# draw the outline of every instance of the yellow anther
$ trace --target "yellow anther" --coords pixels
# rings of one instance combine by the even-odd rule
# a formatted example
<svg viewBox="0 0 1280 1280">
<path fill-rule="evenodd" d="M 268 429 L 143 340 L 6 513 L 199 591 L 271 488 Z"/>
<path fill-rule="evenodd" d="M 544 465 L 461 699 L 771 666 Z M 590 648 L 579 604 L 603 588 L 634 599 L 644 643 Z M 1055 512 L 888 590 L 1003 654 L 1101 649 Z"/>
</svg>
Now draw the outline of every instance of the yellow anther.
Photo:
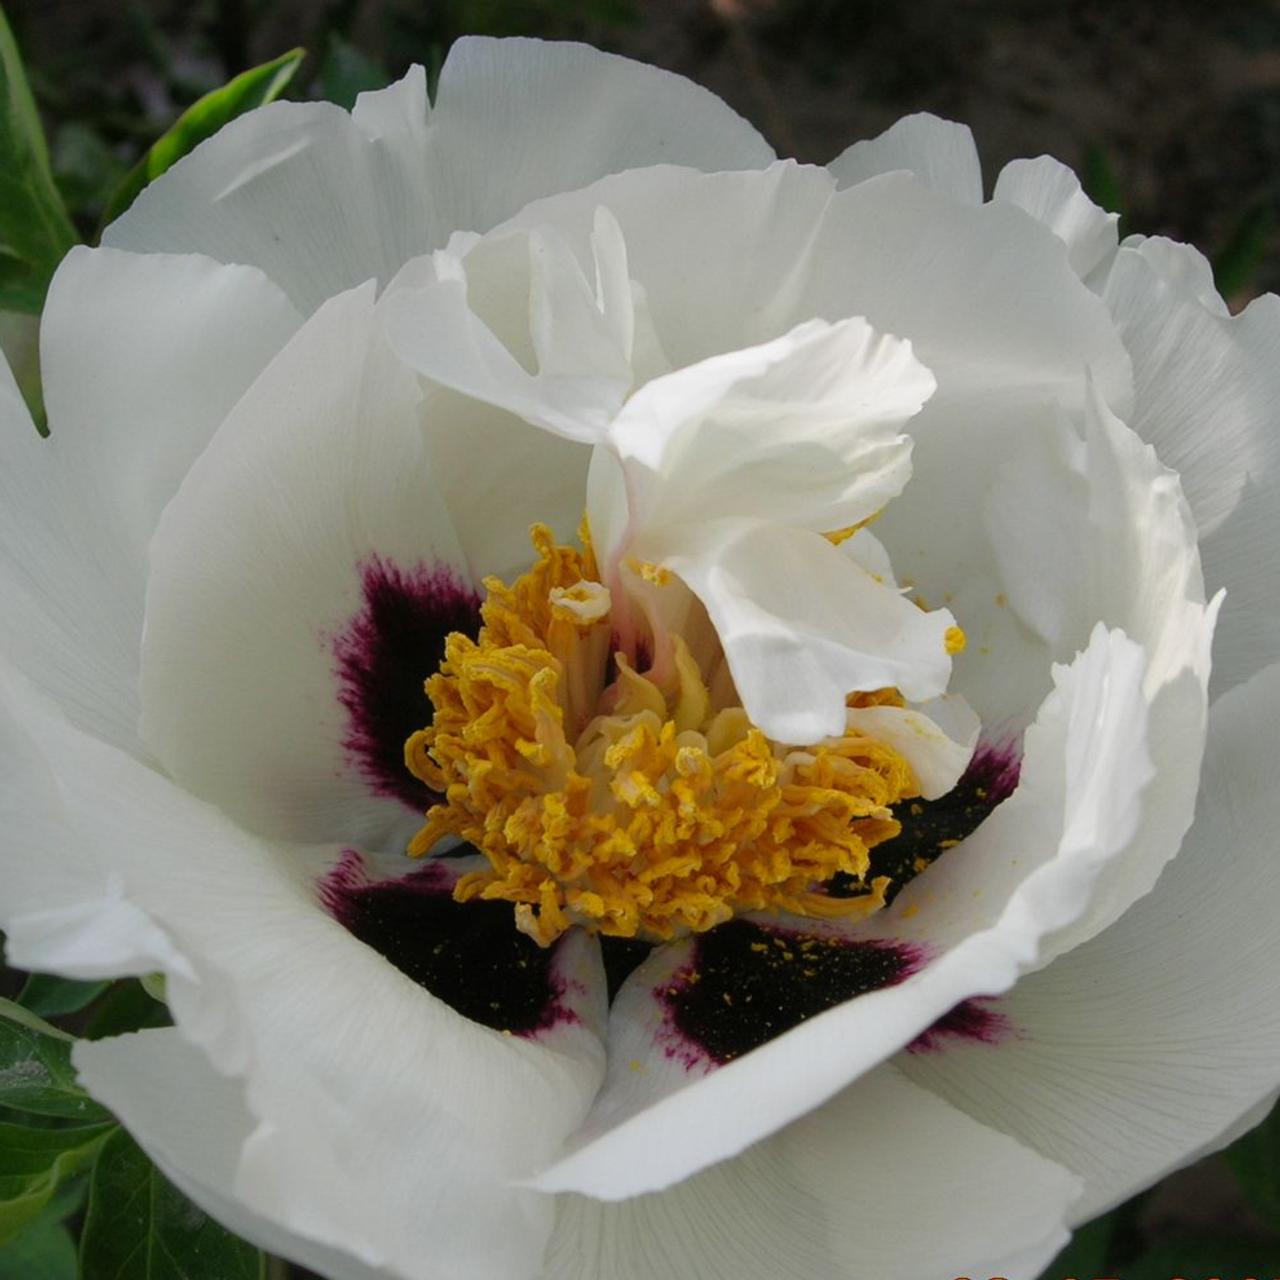
<svg viewBox="0 0 1280 1280">
<path fill-rule="evenodd" d="M 648 561 L 632 557 L 626 561 L 626 567 L 647 582 L 659 586 L 667 586 L 672 580 L 672 573 L 667 567 Z"/>
<path fill-rule="evenodd" d="M 858 532 L 874 523 L 880 516 L 882 512 L 878 511 L 858 523 L 824 533 L 823 536 L 835 546 L 839 546 Z"/>
<path fill-rule="evenodd" d="M 963 652 L 967 645 L 967 637 L 964 631 L 958 626 L 953 625 L 946 630 L 944 637 L 945 650 L 950 656 Z"/>
<path fill-rule="evenodd" d="M 602 620 L 609 614 L 611 606 L 611 596 L 608 588 L 601 583 L 592 581 L 582 581 L 570 587 L 552 587 L 549 594 L 553 618 L 563 618 L 574 622 L 581 627 L 588 627 Z"/>
<path fill-rule="evenodd" d="M 738 705 L 714 705 L 706 678 L 682 638 L 673 640 L 665 683 L 635 670 L 622 654 L 615 655 L 616 679 L 608 688 L 611 602 L 590 555 L 557 545 L 547 529 L 534 527 L 537 563 L 511 585 L 490 579 L 479 638 L 450 635 L 440 670 L 425 683 L 435 709 L 434 722 L 406 743 L 407 767 L 446 798 L 430 810 L 409 852 L 424 855 L 444 836 L 460 836 L 485 854 L 490 867 L 459 878 L 454 896 L 512 902 L 518 928 L 546 946 L 575 924 L 612 936 L 664 939 L 713 927 L 739 912 L 768 910 L 855 918 L 883 905 L 887 880 L 867 881 L 870 849 L 900 831 L 891 807 L 919 792 L 908 761 L 886 744 L 850 733 L 800 750 L 769 741 Z M 865 885 L 859 897 L 833 898 L 819 888 L 839 872 Z M 896 690 L 850 695 L 851 706 L 902 705 Z"/>
</svg>

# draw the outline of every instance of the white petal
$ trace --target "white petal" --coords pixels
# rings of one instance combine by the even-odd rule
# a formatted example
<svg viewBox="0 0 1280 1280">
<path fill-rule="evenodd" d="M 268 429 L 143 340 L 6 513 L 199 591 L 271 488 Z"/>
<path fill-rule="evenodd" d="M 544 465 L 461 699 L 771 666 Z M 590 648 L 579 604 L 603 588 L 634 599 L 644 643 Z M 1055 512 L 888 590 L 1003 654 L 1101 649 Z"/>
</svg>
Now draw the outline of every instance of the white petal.
<svg viewBox="0 0 1280 1280">
<path fill-rule="evenodd" d="M 1124 247 L 1138 251 L 1161 279 L 1174 290 L 1195 301 L 1213 314 L 1226 317 L 1229 313 L 1227 305 L 1217 289 L 1210 261 L 1194 246 L 1161 236 L 1133 235 L 1125 238 Z"/>
<path fill-rule="evenodd" d="M 425 147 L 428 134 L 428 118 L 431 113 L 425 68 L 413 64 L 401 79 L 383 88 L 359 93 L 351 112 L 352 121 L 360 131 L 371 139 L 384 141 L 391 147 Z"/>
<path fill-rule="evenodd" d="M 890 745 L 908 760 L 920 786 L 920 795 L 927 800 L 938 798 L 953 789 L 970 761 L 979 736 L 980 722 L 961 697 L 948 695 L 925 703 L 917 709 L 883 706 L 851 709 L 846 712 L 846 726 L 849 732 L 859 732 Z"/>
<path fill-rule="evenodd" d="M 550 1190 L 575 1190 L 610 1200 L 664 1188 L 775 1131 L 851 1084 L 967 998 L 1004 992 L 1021 972 L 1038 964 L 1040 941 L 1086 911 L 1098 873 L 1131 842 L 1144 820 L 1143 792 L 1150 781 L 1142 651 L 1122 636 L 1098 630 L 1089 649 L 1071 667 L 1055 670 L 1056 688 L 1027 734 L 1021 786 L 975 833 L 908 885 L 890 907 L 844 933 L 852 940 L 890 946 L 920 962 L 906 979 L 839 1004 L 716 1069 L 700 1046 L 666 1034 L 661 994 L 679 957 L 653 956 L 628 979 L 611 1011 L 609 1074 L 591 1115 L 564 1157 L 541 1173 L 534 1184 Z"/>
<path fill-rule="evenodd" d="M 69 452 L 91 454 L 79 464 L 93 467 L 96 484 L 110 484 L 116 514 L 137 553 L 144 552 L 162 510 L 228 410 L 299 325 L 301 319 L 273 285 L 252 269 L 220 266 L 202 257 L 138 256 L 112 250 L 76 248 L 64 261 L 51 287 L 42 331 L 42 353 L 51 430 Z"/>
<path fill-rule="evenodd" d="M 714 357 L 647 383 L 629 399 L 608 432 L 631 477 L 632 519 L 641 543 L 644 529 L 738 517 L 774 521 L 820 532 L 853 525 L 874 514 L 901 491 L 910 474 L 910 442 L 901 430 L 934 391 L 934 379 L 912 354 L 910 344 L 876 332 L 863 319 L 853 318 L 834 324 L 809 320 L 771 343 Z"/>
<path fill-rule="evenodd" d="M 276 102 L 238 117 L 147 187 L 124 215 L 104 231 L 104 244 L 138 252 L 198 252 L 221 261 L 251 264 L 264 271 L 305 315 L 329 297 L 373 278 L 388 281 L 405 259 L 443 242 L 448 230 L 437 225 L 433 204 L 406 208 L 408 195 L 422 190 L 425 159 L 411 137 L 370 138 L 345 111 L 329 103 Z"/>
<path fill-rule="evenodd" d="M 927 613 L 864 571 L 818 533 L 746 520 L 726 520 L 711 524 L 679 527 L 636 548 L 641 555 L 662 560 L 696 593 L 706 607 L 722 643 L 740 696 L 751 720 L 777 741 L 802 744 L 843 733 L 847 692 L 897 686 L 910 701 L 923 701 L 945 692 L 951 664 L 944 636 L 955 620 L 945 609 Z"/>
<path fill-rule="evenodd" d="M 1036 1270 L 1015 1271 L 991 1265 L 1009 1250 L 1029 1250 L 1046 1262 L 1067 1238 L 1062 1224 L 1078 1186 L 1065 1171 L 971 1120 L 885 1066 L 745 1153 L 663 1192 L 614 1203 L 562 1196 L 543 1280 L 646 1280 L 657 1275 L 697 1277 L 701 1280 L 822 1280 L 850 1276 L 897 1280 L 965 1274 L 1033 1280 Z"/>
<path fill-rule="evenodd" d="M 437 384 L 512 413 L 567 439 L 594 443 L 622 403 L 633 382 L 630 358 L 635 314 L 623 242 L 608 210 L 599 209 L 592 238 L 593 280 L 553 227 L 498 234 L 467 246 L 465 254 L 452 249 L 436 254 L 434 263 L 413 263 L 391 287 L 385 305 L 390 343 L 404 362 Z"/>
<path fill-rule="evenodd" d="M 10 757 L 11 737 L 0 738 L 4 812 L 21 817 L 18 832 L 42 832 L 41 846 L 5 840 L 3 926 L 18 925 L 56 876 L 70 902 L 75 870 L 84 870 L 83 896 L 114 872 L 128 897 L 171 941 L 178 962 L 165 962 L 168 998 L 182 1036 L 201 1048 L 216 1071 L 240 1078 L 252 1125 L 222 1139 L 221 1155 L 210 1155 L 203 1126 L 171 1146 L 162 1104 L 113 1078 L 102 1087 L 187 1184 L 204 1185 L 207 1161 L 225 1173 L 229 1146 L 236 1162 L 231 1192 L 247 1222 L 259 1217 L 305 1239 L 343 1247 L 372 1267 L 412 1280 L 472 1274 L 502 1278 L 527 1273 L 551 1227 L 551 1204 L 513 1184 L 548 1157 L 582 1114 L 601 1077 L 603 1050 L 587 1020 L 554 1028 L 548 1038 L 507 1036 L 466 1019 L 398 971 L 331 917 L 321 904 L 314 878 L 338 853 L 266 845 L 130 757 L 76 730 L 20 682 L 8 682 L 0 714 L 21 724 L 28 740 Z M 23 778 L 51 773 L 55 789 L 25 788 Z M 43 865 L 38 878 L 20 874 L 35 853 Z"/>
<path fill-rule="evenodd" d="M 616 174 L 579 191 L 537 201 L 515 216 L 509 225 L 529 229 L 552 224 L 575 248 L 580 261 L 587 261 L 596 208 L 603 206 L 615 216 L 626 243 L 630 277 L 643 288 L 654 328 L 673 367 L 681 367 L 715 355 L 772 340 L 816 314 L 833 321 L 864 312 L 854 303 L 821 312 L 795 293 L 808 260 L 816 227 L 823 224 L 836 191 L 828 172 L 787 161 L 764 170 L 707 174 L 665 166 Z M 751 260 L 752 270 L 742 270 L 744 260 Z"/>
<path fill-rule="evenodd" d="M 40 697 L 8 661 L 0 658 L 0 823 L 5 890 L 2 908 L 6 958 L 10 964 L 41 972 L 57 972 L 84 979 L 182 968 L 182 960 L 163 930 L 127 897 L 119 874 L 100 863 L 94 843 L 74 838 L 64 817 L 60 778 L 42 753 L 36 717 L 47 714 Z"/>
<path fill-rule="evenodd" d="M 1275 406 L 1280 400 L 1280 302 L 1268 294 L 1234 317 L 1217 314 L 1189 295 L 1181 278 L 1163 279 L 1141 249 L 1121 248 L 1103 290 L 1133 359 L 1137 396 L 1132 427 L 1155 447 L 1161 461 L 1178 472 L 1200 533 L 1205 580 L 1210 592 L 1227 588 L 1214 659 L 1214 687 L 1226 690 L 1273 660 L 1280 647 L 1280 559 L 1274 555 L 1274 531 L 1280 523 L 1280 438 L 1275 430 Z"/>
<path fill-rule="evenodd" d="M 906 1072 L 983 1121 L 1000 1128 L 1085 1177 L 1087 1191 L 1074 1216 L 1081 1222 L 1150 1184 L 1200 1149 L 1280 1085 L 1280 1004 L 1275 991 L 1276 913 L 1280 906 L 1280 864 L 1274 852 L 1280 805 L 1274 766 L 1275 723 L 1280 713 L 1280 666 L 1272 666 L 1214 704 L 1197 819 L 1180 852 L 1147 898 L 1096 939 L 1021 982 L 999 1005 L 1017 1032 L 994 1047 L 975 1045 L 904 1059 Z"/>
<path fill-rule="evenodd" d="M 1046 226 L 1066 244 L 1071 267 L 1083 278 L 1113 255 L 1118 245 L 1117 227 L 1120 215 L 1102 210 L 1086 195 L 1073 171 L 1052 157 L 1042 156 L 1035 159 L 1013 160 L 1003 168 L 997 179 L 992 200 L 1008 203 L 1021 208 Z"/>
<path fill-rule="evenodd" d="M 882 543 L 865 527 L 860 529 L 851 537 L 839 544 L 844 553 L 867 572 L 889 586 L 897 588 L 898 584 L 887 552 Z"/>
<path fill-rule="evenodd" d="M 657 164 L 676 164 L 709 171 L 763 168 L 775 155 L 756 130 L 713 94 L 681 76 L 581 45 L 518 39 L 500 40 L 471 37 L 454 42 L 441 72 L 435 119 L 437 128 L 432 159 L 447 178 L 450 226 L 485 231 L 541 196 L 578 189 L 604 175 Z"/>
<path fill-rule="evenodd" d="M 156 924 L 125 897 L 118 878 L 91 877 L 77 887 L 76 900 L 56 907 L 28 910 L 12 920 L 6 937 L 6 956 L 12 965 L 32 971 L 56 973 L 83 980 L 145 975 L 152 972 L 181 969 L 185 964 Z"/>
<path fill-rule="evenodd" d="M 380 659 L 374 643 L 384 638 L 402 663 L 406 620 L 377 633 L 379 600 L 390 591 L 425 626 L 432 608 L 439 614 L 441 633 L 456 628 L 455 614 L 470 616 L 471 582 L 432 477 L 420 422 L 418 380 L 394 360 L 382 341 L 370 286 L 335 299 L 311 319 L 229 416 L 165 513 L 153 542 L 142 678 L 144 737 L 175 779 L 255 829 L 278 837 L 304 840 L 385 839 L 411 828 L 428 801 L 401 771 L 403 742 L 413 725 L 391 716 L 399 742 L 385 742 L 377 673 L 365 675 Z M 439 657 L 423 651 L 421 673 L 406 671 L 401 694 L 408 705 Z M 422 724 L 430 719 L 429 703 L 419 694 Z"/>
<path fill-rule="evenodd" d="M 532 556 L 529 529 L 534 522 L 549 525 L 563 544 L 571 541 L 583 516 L 590 448 L 530 427 L 518 417 L 442 388 L 429 388 L 423 406 L 431 470 L 475 582 L 495 573 L 508 581 L 528 569 Z"/>
<path fill-rule="evenodd" d="M 291 1232 L 236 1196 L 235 1179 L 242 1149 L 256 1126 L 238 1082 L 213 1070 L 202 1053 L 175 1029 L 165 1028 L 122 1037 L 77 1042 L 73 1057 L 85 1085 L 119 1117 L 164 1173 L 186 1195 L 237 1236 L 321 1274 L 346 1280 L 391 1280 L 404 1274 L 369 1265 L 350 1254 L 336 1235 L 323 1243 Z"/>
<path fill-rule="evenodd" d="M 290 304 L 258 271 L 194 257 L 152 257 L 77 248 L 65 258 L 51 285 L 43 321 L 44 388 L 52 435 L 38 439 L 24 410 L 4 413 L 0 492 L 0 649 L 36 682 L 51 692 L 78 722 L 134 751 L 143 751 L 137 739 L 137 670 L 146 568 L 144 552 L 161 510 L 225 413 L 300 322 Z"/>
<path fill-rule="evenodd" d="M 1189 607 L 1205 603 L 1195 525 L 1178 477 L 1095 394 L 1087 407 L 1083 438 L 1062 418 L 1024 441 L 1019 455 L 1001 467 L 986 505 L 993 551 L 1010 606 L 1047 644 L 1055 659 L 1063 660 L 1083 645 L 1096 620 L 1118 627 L 1147 647 L 1153 658 L 1148 680 L 1158 685 L 1183 667 Z"/>
<path fill-rule="evenodd" d="M 1094 619 L 1119 628 L 1146 648 L 1149 660 L 1145 682 L 1152 704 L 1151 742 L 1157 769 L 1150 808 L 1156 821 L 1147 824 L 1141 840 L 1105 872 L 1092 909 L 1046 949 L 1051 953 L 1070 948 L 1116 919 L 1153 884 L 1191 822 L 1207 706 L 1209 649 L 1220 601 L 1206 610 L 1194 525 L 1177 477 L 1096 397 L 1088 407 L 1083 440 L 1061 420 L 1025 446 L 1022 456 L 1003 466 L 987 506 L 993 549 L 1011 609 L 1046 641 L 1049 653 L 1061 660 L 1083 644 Z"/>
<path fill-rule="evenodd" d="M 593 280 L 587 277 L 568 244 L 551 227 L 529 237 L 532 258 L 531 331 L 540 372 L 551 377 L 576 377 L 586 374 L 623 383 L 624 393 L 631 383 L 630 357 L 634 327 L 634 308 L 625 247 L 619 226 L 606 208 L 596 209 L 592 238 Z"/>
<path fill-rule="evenodd" d="M 941 391 L 994 399 L 1033 389 L 1073 406 L 1084 403 L 1083 369 L 1091 368 L 1108 403 L 1123 416 L 1131 390 L 1127 357 L 1104 306 L 1074 274 L 1052 232 L 1005 205 L 959 206 L 904 172 L 839 192 L 827 171 L 785 162 L 761 172 L 702 174 L 665 167 L 616 175 L 573 193 L 537 202 L 519 213 L 512 226 L 555 225 L 586 261 L 595 210 L 603 204 L 614 214 L 625 238 L 631 278 L 642 286 L 667 356 L 675 367 L 777 338 L 805 320 L 864 316 L 874 329 L 910 340 L 917 358 L 937 377 Z"/>
<path fill-rule="evenodd" d="M 854 143 L 828 166 L 842 188 L 857 184 L 884 173 L 901 170 L 912 172 L 937 191 L 965 204 L 976 205 L 983 199 L 981 167 L 975 142 L 969 127 L 925 113 L 917 113 L 903 118 L 875 138 Z"/>
<path fill-rule="evenodd" d="M 1165 866 L 1176 854 L 1193 817 L 1196 788 L 1203 756 L 1210 647 L 1221 601 L 1220 597 L 1206 607 L 1188 606 L 1183 618 L 1182 666 L 1163 672 L 1163 683 L 1153 678 L 1159 670 L 1157 658 L 1150 662 L 1143 686 L 1149 702 L 1146 740 L 1155 774 L 1143 796 L 1143 821 L 1138 825 L 1122 855 L 1109 859 L 1096 879 L 1089 908 L 1041 943 L 1041 965 L 1090 939 L 1118 919 L 1155 885 Z"/>
<path fill-rule="evenodd" d="M 758 134 L 713 95 L 680 77 L 578 45 L 472 38 L 455 41 L 442 70 L 436 105 L 427 117 L 423 71 L 416 67 L 399 85 L 358 102 L 354 117 L 325 103 L 275 103 L 236 119 L 147 188 L 105 235 L 106 244 L 142 251 L 201 252 L 219 260 L 259 265 L 306 312 L 327 298 L 374 277 L 385 284 L 408 259 L 442 246 L 455 229 L 486 231 L 536 198 L 584 186 L 607 173 L 666 161 L 714 170 L 763 166 L 774 156 Z"/>
</svg>

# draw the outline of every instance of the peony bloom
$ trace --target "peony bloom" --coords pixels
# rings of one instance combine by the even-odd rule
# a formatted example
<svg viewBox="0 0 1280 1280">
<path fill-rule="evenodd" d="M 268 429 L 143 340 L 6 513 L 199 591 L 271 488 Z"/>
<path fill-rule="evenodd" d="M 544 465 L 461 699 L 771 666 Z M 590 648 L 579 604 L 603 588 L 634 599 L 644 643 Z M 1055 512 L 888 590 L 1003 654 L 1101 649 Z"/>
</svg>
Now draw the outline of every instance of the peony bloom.
<svg viewBox="0 0 1280 1280">
<path fill-rule="evenodd" d="M 1280 1084 L 1280 1009 L 1273 978 L 1280 630 L 1278 304 L 1270 296 L 1229 317 L 1197 252 L 1157 238 L 1127 240 L 1049 158 L 1008 165 L 987 204 L 968 131 L 917 115 L 819 169 L 783 162 L 721 102 L 678 78 L 576 46 L 468 40 L 453 48 L 432 105 L 420 69 L 346 113 L 326 104 L 275 104 L 236 121 L 147 189 L 97 249 L 72 252 L 53 281 L 40 339 L 50 439 L 36 437 L 11 377 L 2 383 L 0 690 L 4 924 L 11 963 L 81 977 L 164 971 L 177 1026 L 78 1046 L 78 1069 L 180 1187 L 237 1232 L 334 1278 L 618 1280 L 729 1276 L 927 1280 L 963 1274 L 1033 1277 L 1078 1224 L 1257 1120 Z"/>
</svg>

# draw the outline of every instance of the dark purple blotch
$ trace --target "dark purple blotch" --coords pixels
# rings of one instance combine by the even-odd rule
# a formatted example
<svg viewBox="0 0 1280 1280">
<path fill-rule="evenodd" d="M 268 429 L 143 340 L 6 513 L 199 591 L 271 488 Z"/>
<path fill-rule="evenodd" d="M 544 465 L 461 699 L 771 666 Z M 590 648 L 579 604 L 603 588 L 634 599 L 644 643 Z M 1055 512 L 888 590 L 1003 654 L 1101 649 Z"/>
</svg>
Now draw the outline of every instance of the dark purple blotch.
<svg viewBox="0 0 1280 1280">
<path fill-rule="evenodd" d="M 666 1009 L 667 1053 L 691 1065 L 700 1058 L 721 1066 L 769 1041 L 809 1018 L 860 995 L 900 983 L 924 965 L 925 951 L 911 944 L 874 940 L 851 940 L 766 926 L 736 919 L 695 938 L 691 959 L 656 991 Z"/>
<path fill-rule="evenodd" d="M 340 701 L 348 716 L 344 745 L 356 768 L 377 794 L 399 800 L 416 811 L 424 811 L 440 797 L 408 772 L 404 763 L 404 744 L 413 733 L 431 723 L 432 708 L 422 685 L 441 663 L 447 634 L 457 630 L 474 637 L 478 630 L 480 600 L 474 590 L 447 567 L 420 565 L 405 570 L 376 555 L 359 564 L 363 603 L 361 609 L 333 642 Z"/>
<path fill-rule="evenodd" d="M 319 885 L 320 898 L 327 910 L 359 940 L 374 949 L 398 970 L 469 1019 L 497 1030 L 527 1037 L 579 1019 L 566 1002 L 566 983 L 555 970 L 558 947 L 542 948 L 514 928 L 512 904 L 501 902 L 455 902 L 451 892 L 456 873 L 446 864 L 433 861 L 401 878 L 370 880 L 362 857 L 350 849 Z"/>
<path fill-rule="evenodd" d="M 891 903 L 901 889 L 940 855 L 969 836 L 1017 787 L 1022 757 L 1016 747 L 980 744 L 963 775 L 952 790 L 936 800 L 911 799 L 893 807 L 893 815 L 901 824 L 901 834 L 871 849 L 867 882 L 885 875 L 892 881 L 885 898 Z M 835 897 L 859 896 L 866 891 L 859 882 L 841 872 L 828 884 L 828 892 Z"/>
<path fill-rule="evenodd" d="M 972 997 L 957 1005 L 914 1039 L 907 1047 L 908 1052 L 919 1054 L 939 1051 L 946 1048 L 948 1041 L 965 1041 L 991 1046 L 1017 1035 L 1013 1025 L 1007 1016 L 996 1009 L 990 997 Z"/>
</svg>

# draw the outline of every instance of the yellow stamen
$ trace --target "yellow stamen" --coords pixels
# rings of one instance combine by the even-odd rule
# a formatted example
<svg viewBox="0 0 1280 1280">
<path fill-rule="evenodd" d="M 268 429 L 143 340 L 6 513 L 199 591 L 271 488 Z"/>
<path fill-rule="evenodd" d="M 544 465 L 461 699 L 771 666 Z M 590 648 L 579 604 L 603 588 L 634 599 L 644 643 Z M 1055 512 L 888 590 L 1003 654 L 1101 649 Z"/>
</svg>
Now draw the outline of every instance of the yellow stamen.
<svg viewBox="0 0 1280 1280">
<path fill-rule="evenodd" d="M 714 705 L 706 680 L 682 639 L 675 638 L 668 682 L 662 686 L 616 654 L 616 680 L 606 692 L 612 636 L 609 591 L 595 579 L 594 557 L 556 544 L 548 529 L 532 531 L 538 562 L 510 586 L 489 579 L 478 640 L 449 635 L 443 665 L 425 684 L 436 711 L 434 721 L 405 744 L 408 769 L 444 795 L 410 845 L 412 855 L 426 854 L 446 834 L 463 838 L 485 854 L 490 867 L 459 878 L 455 898 L 511 901 L 519 928 L 545 946 L 575 924 L 612 936 L 663 939 L 712 928 L 742 911 L 784 911 L 819 917 L 858 917 L 883 906 L 888 880 L 866 881 L 870 849 L 901 830 L 890 807 L 919 793 L 908 761 L 888 745 L 853 732 L 801 749 L 770 741 L 737 705 Z M 862 896 L 837 899 L 820 888 L 839 872 L 865 884 Z M 850 706 L 903 704 L 895 689 L 850 696 Z"/>
<path fill-rule="evenodd" d="M 861 530 L 869 526 L 879 519 L 882 511 L 877 511 L 870 516 L 855 524 L 824 533 L 823 536 L 835 546 L 839 546 Z"/>
<path fill-rule="evenodd" d="M 947 629 L 944 635 L 944 641 L 945 649 L 948 655 L 955 655 L 964 651 L 967 645 L 967 637 L 964 631 L 958 626 L 953 625 Z"/>
<path fill-rule="evenodd" d="M 672 581 L 672 572 L 664 566 L 632 557 L 626 561 L 627 567 L 634 573 L 645 581 L 657 586 L 666 586 Z"/>
</svg>

